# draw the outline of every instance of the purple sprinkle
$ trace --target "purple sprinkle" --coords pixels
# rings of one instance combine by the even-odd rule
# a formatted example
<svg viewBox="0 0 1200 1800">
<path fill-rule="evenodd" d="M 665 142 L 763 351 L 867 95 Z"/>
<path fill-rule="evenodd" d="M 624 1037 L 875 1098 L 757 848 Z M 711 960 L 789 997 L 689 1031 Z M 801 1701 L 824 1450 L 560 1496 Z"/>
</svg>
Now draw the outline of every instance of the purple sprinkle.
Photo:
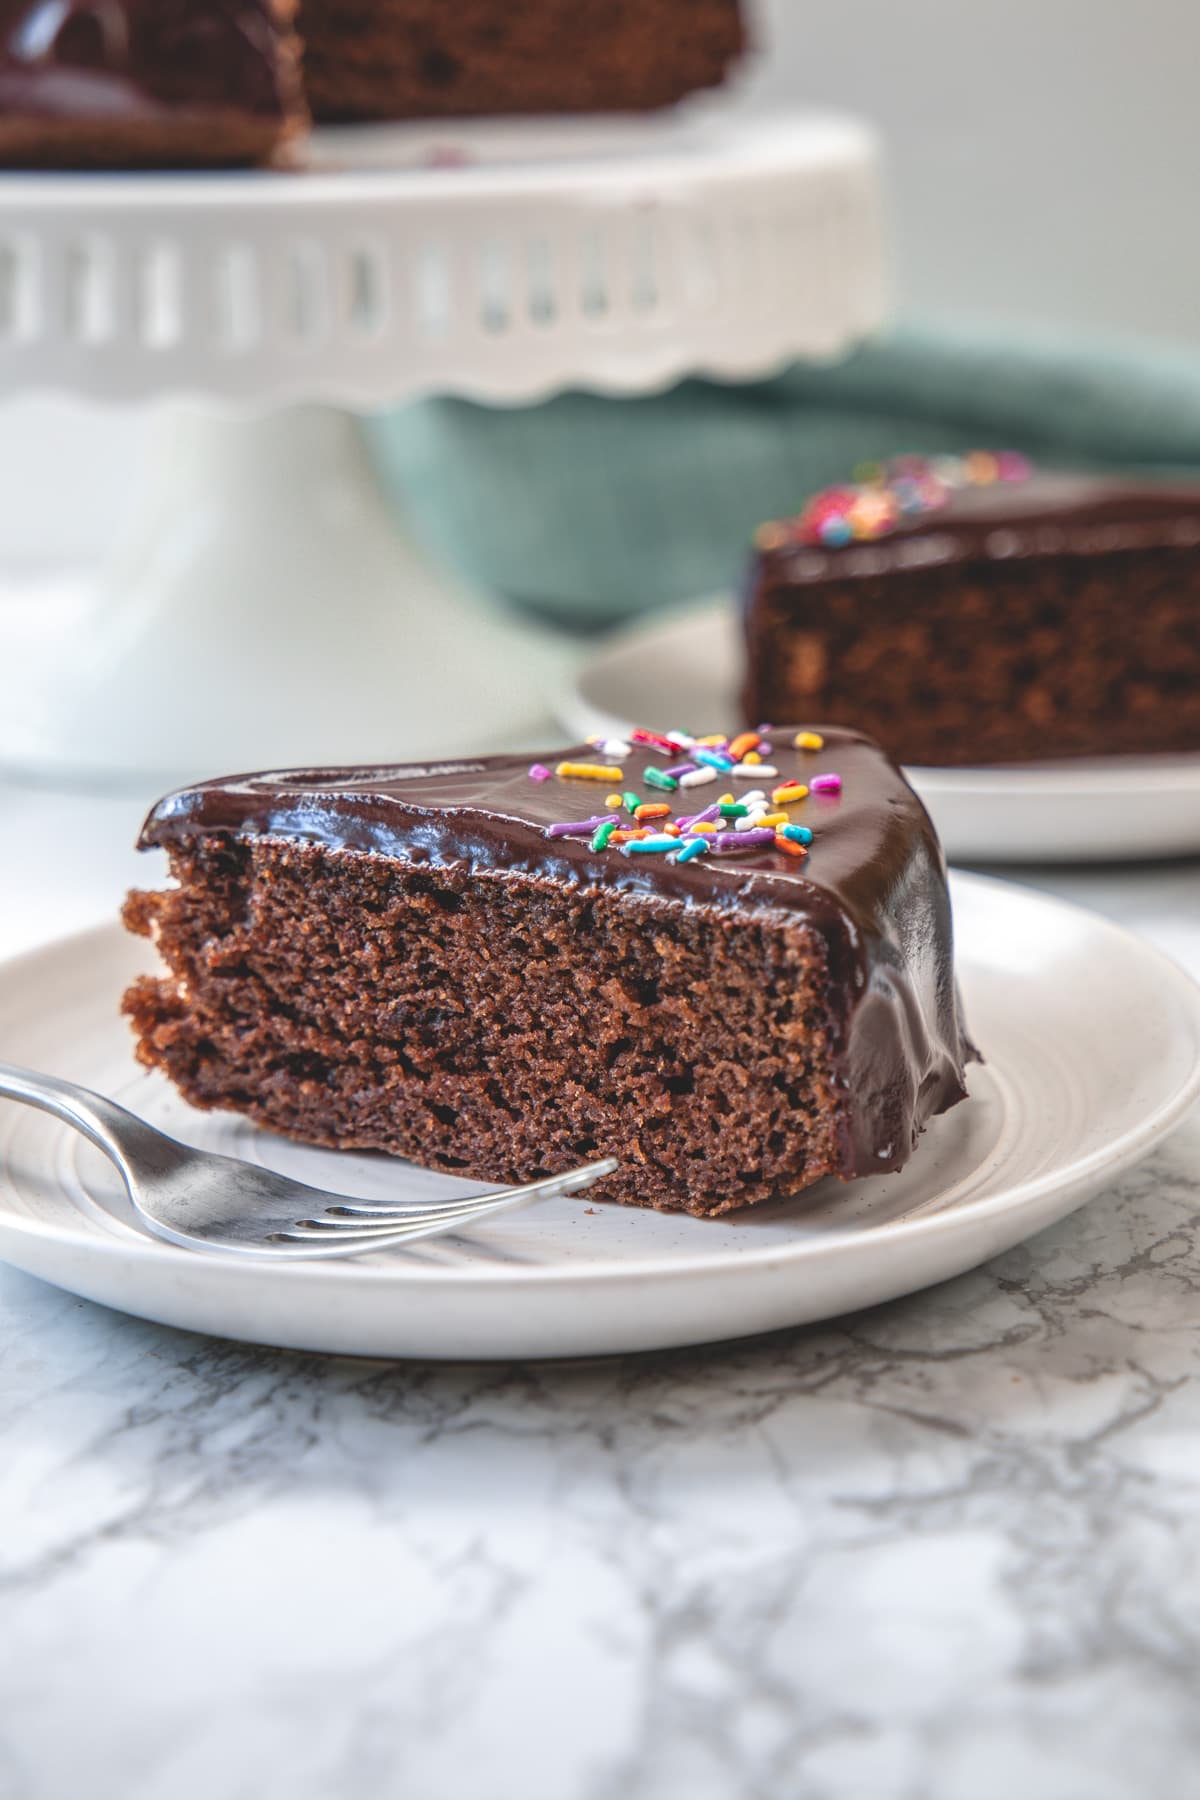
<svg viewBox="0 0 1200 1800">
<path fill-rule="evenodd" d="M 808 784 L 811 792 L 816 793 L 835 793 L 841 790 L 842 783 L 840 775 L 833 773 L 815 775 Z"/>
<path fill-rule="evenodd" d="M 664 775 L 678 778 L 685 774 L 693 772 L 698 765 L 693 762 L 685 762 L 665 768 L 661 771 Z"/>
<path fill-rule="evenodd" d="M 712 834 L 712 841 L 714 849 L 721 851 L 739 850 L 774 842 L 775 832 L 770 827 L 739 832 L 720 832 Z"/>
<path fill-rule="evenodd" d="M 535 763 L 530 766 L 528 773 L 531 779 L 540 782 L 551 778 L 552 771 L 546 766 L 540 763 Z"/>
<path fill-rule="evenodd" d="M 757 730 L 760 736 L 768 734 L 775 728 L 770 724 L 764 723 L 757 726 Z"/>
<path fill-rule="evenodd" d="M 548 826 L 543 834 L 549 838 L 578 837 L 589 837 L 602 824 L 612 817 L 612 813 L 601 814 L 584 821 L 555 823 Z"/>
<path fill-rule="evenodd" d="M 681 831 L 685 831 L 694 825 L 707 822 L 714 822 L 720 817 L 720 802 L 714 802 L 697 814 L 679 818 L 675 821 L 679 826 Z"/>
</svg>

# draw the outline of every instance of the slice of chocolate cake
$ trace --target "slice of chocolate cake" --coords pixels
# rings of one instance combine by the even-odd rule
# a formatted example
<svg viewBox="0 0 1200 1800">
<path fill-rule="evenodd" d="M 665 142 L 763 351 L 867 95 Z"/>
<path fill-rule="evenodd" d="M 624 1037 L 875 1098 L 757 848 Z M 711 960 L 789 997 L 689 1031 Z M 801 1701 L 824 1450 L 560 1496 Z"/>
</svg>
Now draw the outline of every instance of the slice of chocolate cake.
<svg viewBox="0 0 1200 1800">
<path fill-rule="evenodd" d="M 543 765 L 502 757 L 423 766 L 291 771 L 214 781 L 168 796 L 149 814 L 140 845 L 167 848 L 176 887 L 129 897 L 125 923 L 157 943 L 167 974 L 141 979 L 124 998 L 143 1064 L 164 1070 L 193 1104 L 243 1112 L 274 1130 L 317 1144 L 386 1150 L 440 1170 L 513 1183 L 611 1153 L 623 1168 L 596 1190 L 630 1204 L 714 1214 L 834 1175 L 846 1178 L 900 1168 L 928 1119 L 961 1099 L 967 1045 L 958 1020 L 945 868 L 930 820 L 894 766 L 859 733 L 787 731 L 697 741 L 638 734 L 640 742 L 580 748 Z"/>
<path fill-rule="evenodd" d="M 292 29 L 296 0 L 0 0 L 0 163 L 66 167 L 229 166 L 265 161 L 306 118 L 300 88 L 299 41 Z"/>
<path fill-rule="evenodd" d="M 861 724 L 910 766 L 1033 762 L 1062 757 L 1200 751 L 1200 485 L 1036 472 L 1016 454 L 978 452 L 964 458 L 898 458 L 856 486 L 828 490 L 814 498 L 798 518 L 761 527 L 745 598 L 746 683 L 743 696 L 747 719 L 810 714 Z"/>
<path fill-rule="evenodd" d="M 305 77 L 314 117 L 329 121 L 480 115 L 639 112 L 667 106 L 695 91 L 721 83 L 746 44 L 738 0 L 454 0 L 302 0 L 301 29 L 306 42 Z"/>
</svg>

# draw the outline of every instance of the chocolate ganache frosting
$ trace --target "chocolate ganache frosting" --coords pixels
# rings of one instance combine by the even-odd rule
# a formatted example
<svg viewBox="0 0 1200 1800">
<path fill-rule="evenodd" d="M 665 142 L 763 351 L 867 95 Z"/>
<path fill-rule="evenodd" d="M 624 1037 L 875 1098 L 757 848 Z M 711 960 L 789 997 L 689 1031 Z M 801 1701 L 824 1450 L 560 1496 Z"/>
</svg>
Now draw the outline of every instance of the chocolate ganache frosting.
<svg viewBox="0 0 1200 1800">
<path fill-rule="evenodd" d="M 621 848 L 593 849 L 592 834 L 548 836 L 552 827 L 603 820 L 609 790 L 634 790 L 645 799 L 669 804 L 676 817 L 699 814 L 721 791 L 752 787 L 723 773 L 715 784 L 663 792 L 644 779 L 686 756 L 635 747 L 611 779 L 531 778 L 529 758 L 491 757 L 421 764 L 337 769 L 296 769 L 209 781 L 169 795 L 153 808 L 140 835 L 139 848 L 164 847 L 225 835 L 244 841 L 267 838 L 385 857 L 414 867 L 468 865 L 474 873 L 511 874 L 620 890 L 651 900 L 775 916 L 811 928 L 826 944 L 828 1010 L 835 1063 L 849 1098 L 841 1174 L 858 1175 L 903 1165 L 925 1120 L 964 1097 L 963 1064 L 975 1055 L 961 1028 L 952 961 L 952 922 L 941 849 L 928 816 L 901 774 L 872 741 L 848 729 L 819 726 L 820 750 L 796 748 L 794 729 L 761 734 L 765 790 L 793 780 L 811 790 L 789 815 L 813 834 L 806 856 L 758 841 L 730 855 L 705 854 L 688 861 Z M 545 757 L 545 764 L 610 762 L 592 745 Z"/>
<path fill-rule="evenodd" d="M 852 539 L 844 544 L 815 544 L 792 539 L 786 523 L 765 527 L 759 546 L 779 579 L 798 585 L 839 579 L 872 578 L 893 571 L 980 561 L 999 562 L 1050 555 L 1093 555 L 1200 545 L 1200 485 L 1039 470 L 1017 480 L 962 486 L 948 492 L 943 504 L 893 518 L 867 541 Z"/>
<path fill-rule="evenodd" d="M 181 106 L 281 117 L 298 97 L 288 61 L 281 57 L 282 13 L 275 0 L 0 0 L 0 112 L 49 118 L 93 116 L 99 121 L 157 118 L 168 109 Z"/>
</svg>

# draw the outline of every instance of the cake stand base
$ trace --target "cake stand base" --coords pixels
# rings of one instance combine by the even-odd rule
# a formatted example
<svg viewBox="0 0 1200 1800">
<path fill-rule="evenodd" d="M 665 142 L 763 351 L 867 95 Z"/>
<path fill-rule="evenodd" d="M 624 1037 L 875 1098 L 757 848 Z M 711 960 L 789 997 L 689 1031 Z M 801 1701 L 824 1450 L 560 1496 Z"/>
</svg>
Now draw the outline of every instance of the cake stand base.
<svg viewBox="0 0 1200 1800">
<path fill-rule="evenodd" d="M 62 586 L 0 611 L 0 663 L 11 676 L 0 726 L 0 763 L 50 778 L 138 784 L 258 767 L 396 761 L 506 745 L 545 726 L 545 687 L 559 653 L 553 641 L 500 617 L 427 561 L 382 499 L 351 418 L 329 407 L 298 406 L 250 419 L 181 408 L 165 409 L 156 422 L 149 488 L 135 531 L 90 586 Z"/>
</svg>

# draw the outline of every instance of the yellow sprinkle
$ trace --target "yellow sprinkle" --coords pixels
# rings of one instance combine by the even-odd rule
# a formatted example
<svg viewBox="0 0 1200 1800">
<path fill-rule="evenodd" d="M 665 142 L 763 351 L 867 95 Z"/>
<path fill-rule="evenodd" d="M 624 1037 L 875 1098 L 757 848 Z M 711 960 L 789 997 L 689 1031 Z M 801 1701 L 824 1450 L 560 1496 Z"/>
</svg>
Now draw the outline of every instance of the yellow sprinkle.
<svg viewBox="0 0 1200 1800">
<path fill-rule="evenodd" d="M 760 753 L 755 751 L 751 751 L 746 753 L 742 760 L 745 764 L 756 765 L 761 763 L 763 759 Z"/>
<path fill-rule="evenodd" d="M 756 822 L 757 827 L 774 827 L 784 825 L 791 822 L 786 812 L 773 812 L 761 816 Z"/>
<path fill-rule="evenodd" d="M 715 734 L 695 739 L 695 744 L 700 747 L 711 748 L 721 746 L 726 742 L 725 737 L 721 734 Z"/>
<path fill-rule="evenodd" d="M 794 739 L 794 746 L 805 750 L 818 751 L 824 748 L 825 739 L 820 734 L 809 731 L 800 731 Z"/>
<path fill-rule="evenodd" d="M 616 793 L 611 793 L 605 797 L 605 806 L 612 810 L 619 810 L 623 804 L 623 795 Z"/>
<path fill-rule="evenodd" d="M 703 834 L 714 833 L 718 828 L 717 824 L 712 821 L 697 821 L 689 829 L 689 833 L 699 833 Z"/>
<path fill-rule="evenodd" d="M 556 767 L 555 774 L 560 777 L 602 780 L 610 783 L 623 782 L 625 773 L 620 767 L 588 763 L 560 762 Z"/>
<path fill-rule="evenodd" d="M 718 799 L 717 805 L 731 805 L 736 803 L 734 794 L 731 792 L 721 794 Z"/>
<path fill-rule="evenodd" d="M 753 540 L 756 547 L 763 551 L 770 551 L 780 547 L 787 541 L 787 533 L 782 524 L 767 522 L 756 528 Z"/>
<path fill-rule="evenodd" d="M 787 805 L 803 800 L 808 796 L 809 790 L 807 786 L 800 783 L 793 782 L 781 784 L 771 791 L 771 800 L 777 805 Z"/>
</svg>

